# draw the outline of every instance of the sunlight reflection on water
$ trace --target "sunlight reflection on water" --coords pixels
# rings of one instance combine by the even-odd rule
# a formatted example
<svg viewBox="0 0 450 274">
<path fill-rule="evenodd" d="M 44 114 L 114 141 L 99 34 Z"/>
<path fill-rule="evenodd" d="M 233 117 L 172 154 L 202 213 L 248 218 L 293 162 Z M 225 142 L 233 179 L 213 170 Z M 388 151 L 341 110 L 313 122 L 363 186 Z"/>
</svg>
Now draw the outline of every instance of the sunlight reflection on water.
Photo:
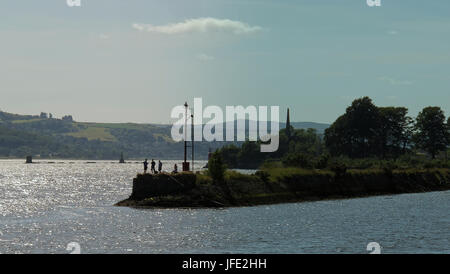
<svg viewBox="0 0 450 274">
<path fill-rule="evenodd" d="M 80 244 L 82 253 L 367 253 L 366 246 L 371 241 L 380 242 L 385 253 L 450 252 L 450 216 L 450 192 L 441 192 L 374 197 L 358 199 L 220 209 L 137 209 L 111 206 L 131 194 L 132 179 L 142 168 L 141 163 L 119 164 L 98 161 L 94 164 L 87 164 L 83 161 L 75 161 L 71 164 L 41 164 L 25 165 L 22 161 L 0 160 L 0 253 L 67 253 L 67 243 L 76 242 Z M 174 161 L 164 161 L 166 169 L 171 169 Z M 201 161 L 199 167 L 206 163 Z"/>
</svg>

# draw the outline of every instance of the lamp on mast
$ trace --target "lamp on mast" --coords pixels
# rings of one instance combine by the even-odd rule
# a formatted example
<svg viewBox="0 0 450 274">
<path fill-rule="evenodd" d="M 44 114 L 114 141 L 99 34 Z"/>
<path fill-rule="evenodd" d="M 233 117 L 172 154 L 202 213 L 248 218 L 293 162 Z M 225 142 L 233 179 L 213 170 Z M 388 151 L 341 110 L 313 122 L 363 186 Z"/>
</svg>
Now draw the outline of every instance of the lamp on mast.
<svg viewBox="0 0 450 274">
<path fill-rule="evenodd" d="M 189 171 L 189 162 L 187 162 L 187 123 L 188 115 L 187 117 L 188 111 L 188 105 L 186 101 L 184 105 L 185 109 L 185 117 L 184 134 L 184 161 L 182 165 L 182 170 L 185 171 Z"/>
</svg>

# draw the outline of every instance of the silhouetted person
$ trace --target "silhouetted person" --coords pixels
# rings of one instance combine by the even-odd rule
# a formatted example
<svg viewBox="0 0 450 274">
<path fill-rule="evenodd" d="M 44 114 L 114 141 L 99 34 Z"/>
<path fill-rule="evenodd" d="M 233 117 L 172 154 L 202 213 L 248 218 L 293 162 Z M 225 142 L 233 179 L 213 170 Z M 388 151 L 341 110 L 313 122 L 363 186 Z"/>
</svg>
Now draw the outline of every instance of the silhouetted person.
<svg viewBox="0 0 450 274">
<path fill-rule="evenodd" d="M 161 173 L 162 169 L 162 165 L 163 165 L 161 161 L 159 159 L 158 164 L 158 172 Z"/>
<path fill-rule="evenodd" d="M 151 164 L 151 171 L 152 173 L 156 173 L 155 164 L 156 164 L 154 160 L 155 159 L 152 159 Z"/>
<path fill-rule="evenodd" d="M 176 163 L 174 166 L 174 168 L 173 173 L 177 173 L 178 171 L 177 170 L 178 168 Z"/>
<path fill-rule="evenodd" d="M 144 162 L 143 161 L 144 169 L 144 173 L 146 173 L 148 168 L 148 162 L 146 158 Z"/>
</svg>

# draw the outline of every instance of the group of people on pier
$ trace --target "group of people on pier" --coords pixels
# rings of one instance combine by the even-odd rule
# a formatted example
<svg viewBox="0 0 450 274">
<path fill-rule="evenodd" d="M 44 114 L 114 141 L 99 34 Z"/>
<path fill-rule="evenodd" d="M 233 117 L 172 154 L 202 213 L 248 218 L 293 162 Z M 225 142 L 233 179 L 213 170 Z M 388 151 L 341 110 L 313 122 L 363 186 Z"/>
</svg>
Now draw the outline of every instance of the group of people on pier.
<svg viewBox="0 0 450 274">
<path fill-rule="evenodd" d="M 151 166 L 151 171 L 149 171 L 153 174 L 161 173 L 162 171 L 162 167 L 163 165 L 161 161 L 159 159 L 158 162 L 158 170 L 156 170 L 156 163 L 153 158 L 150 164 Z M 143 161 L 144 169 L 144 173 L 147 173 L 148 167 L 148 159 L 145 159 L 144 163 Z M 178 171 L 178 167 L 176 163 L 174 166 L 174 171 L 173 169 L 172 173 L 177 173 Z"/>
</svg>

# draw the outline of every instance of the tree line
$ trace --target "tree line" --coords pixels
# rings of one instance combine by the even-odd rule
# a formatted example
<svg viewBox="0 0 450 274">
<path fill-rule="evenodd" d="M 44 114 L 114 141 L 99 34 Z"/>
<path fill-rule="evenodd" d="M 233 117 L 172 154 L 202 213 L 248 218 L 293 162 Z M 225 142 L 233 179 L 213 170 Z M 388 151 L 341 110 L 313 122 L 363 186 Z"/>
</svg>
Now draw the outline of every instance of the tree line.
<svg viewBox="0 0 450 274">
<path fill-rule="evenodd" d="M 443 110 L 439 107 L 427 107 L 422 110 L 415 119 L 408 115 L 408 109 L 404 107 L 379 107 L 375 106 L 369 97 L 363 97 L 354 101 L 347 109 L 345 113 L 336 120 L 325 132 L 324 138 L 325 144 L 331 155 L 344 155 L 353 158 L 357 158 L 378 157 L 383 159 L 390 158 L 396 158 L 412 149 L 416 149 L 428 153 L 434 160 L 440 152 L 445 151 L 450 144 L 450 117 L 447 121 Z"/>
<path fill-rule="evenodd" d="M 322 134 L 313 129 L 294 129 L 288 122 L 286 128 L 279 131 L 280 145 L 278 151 L 271 153 L 260 153 L 258 142 L 251 142 L 247 141 L 240 147 L 233 145 L 226 146 L 217 151 L 229 168 L 256 168 L 268 161 L 280 161 L 286 166 L 299 166 L 305 168 L 326 168 L 332 158 L 344 157 L 351 160 L 366 159 L 394 160 L 407 155 L 412 156 L 425 153 L 433 160 L 442 152 L 447 150 L 450 145 L 450 118 L 446 120 L 444 112 L 440 107 L 427 107 L 422 110 L 415 119 L 408 115 L 408 109 L 404 107 L 377 107 L 368 96 L 353 101 L 343 114 Z"/>
</svg>

